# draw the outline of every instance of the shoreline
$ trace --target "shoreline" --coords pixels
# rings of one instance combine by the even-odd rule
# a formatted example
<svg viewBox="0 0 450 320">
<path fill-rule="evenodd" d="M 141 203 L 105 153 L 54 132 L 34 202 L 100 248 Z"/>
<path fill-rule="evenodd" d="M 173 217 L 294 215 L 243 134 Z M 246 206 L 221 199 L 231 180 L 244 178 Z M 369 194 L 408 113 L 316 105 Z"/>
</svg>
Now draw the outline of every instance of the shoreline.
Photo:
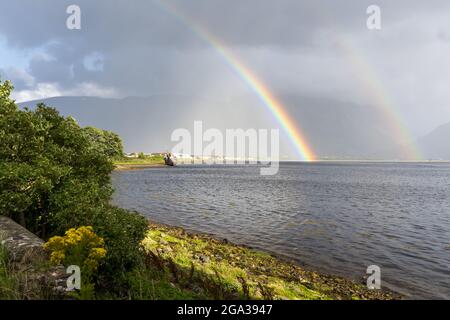
<svg viewBox="0 0 450 320">
<path fill-rule="evenodd" d="M 166 167 L 166 165 L 164 164 L 155 163 L 153 164 L 114 164 L 115 168 L 114 167 L 114 171 L 120 171 L 139 170 L 151 168 L 159 168 Z"/>
<path fill-rule="evenodd" d="M 334 163 L 338 164 L 357 163 L 375 163 L 382 164 L 386 163 L 405 164 L 449 164 L 450 160 L 416 160 L 418 161 L 410 160 L 412 161 L 406 160 L 402 161 L 398 160 L 324 160 L 319 160 L 306 161 L 298 160 L 282 160 L 278 162 L 283 163 L 303 163 L 307 164 Z M 151 168 L 159 168 L 168 167 L 163 163 L 114 163 L 114 171 L 118 171 L 139 170 Z M 214 163 L 217 165 L 227 165 L 224 163 Z M 182 165 L 194 165 L 196 164 L 184 163 Z M 197 164 L 203 164 L 202 162 Z"/>
<path fill-rule="evenodd" d="M 266 283 L 268 287 L 275 288 L 274 299 L 322 299 L 351 300 L 396 300 L 404 298 L 399 294 L 388 289 L 370 290 L 363 284 L 342 276 L 332 275 L 316 271 L 308 266 L 303 266 L 291 259 L 285 258 L 274 253 L 256 249 L 245 245 L 239 245 L 211 234 L 197 232 L 180 227 L 169 225 L 148 220 L 150 230 L 143 242 L 149 249 L 153 258 L 158 257 L 157 265 L 169 261 L 171 266 L 179 260 L 180 268 L 191 268 L 207 273 L 212 269 L 215 273 L 217 268 L 223 271 L 223 276 L 229 282 L 238 287 L 240 276 L 233 278 L 233 274 L 244 274 L 249 284 L 253 282 L 254 286 L 260 281 Z M 256 295 L 257 298 L 249 297 L 251 299 L 261 298 Z"/>
</svg>

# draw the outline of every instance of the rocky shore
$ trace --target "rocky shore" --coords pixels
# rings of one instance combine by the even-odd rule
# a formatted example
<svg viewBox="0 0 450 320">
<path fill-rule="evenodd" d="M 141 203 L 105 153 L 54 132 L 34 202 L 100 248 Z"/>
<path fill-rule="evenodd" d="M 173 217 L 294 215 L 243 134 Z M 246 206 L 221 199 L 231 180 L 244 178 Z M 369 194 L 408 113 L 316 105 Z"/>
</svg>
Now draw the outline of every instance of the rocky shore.
<svg viewBox="0 0 450 320">
<path fill-rule="evenodd" d="M 189 289 L 205 294 L 205 283 L 210 282 L 206 291 L 216 290 L 226 299 L 240 298 L 255 299 L 306 299 L 369 300 L 376 299 L 385 300 L 400 299 L 400 296 L 392 292 L 381 290 L 370 290 L 362 283 L 358 283 L 341 277 L 323 274 L 305 269 L 293 263 L 285 261 L 266 253 L 230 243 L 226 240 L 217 239 L 210 235 L 192 233 L 180 228 L 154 223 L 150 223 L 150 230 L 143 242 L 144 248 L 152 259 L 152 263 L 172 274 L 173 286 L 189 284 Z"/>
<path fill-rule="evenodd" d="M 130 298 L 139 299 L 244 299 L 255 300 L 259 299 L 272 300 L 382 300 L 402 299 L 402 297 L 392 292 L 379 290 L 369 290 L 362 282 L 358 283 L 341 277 L 324 274 L 306 269 L 293 263 L 267 253 L 231 243 L 225 239 L 219 239 L 211 235 L 189 232 L 181 228 L 149 222 L 149 228 L 141 245 L 145 263 L 138 272 L 140 276 L 131 278 L 136 282 Z M 18 283 L 27 283 L 26 290 L 20 290 L 20 294 L 11 298 L 22 299 L 62 298 L 65 291 L 63 285 L 65 274 L 63 269 L 45 267 L 47 255 L 42 248 L 43 241 L 8 218 L 0 217 L 1 245 L 5 247 L 9 253 L 10 261 L 15 261 L 12 267 Z M 151 294 L 141 294 L 142 288 L 149 288 Z M 22 278 L 25 273 L 28 280 L 24 282 Z"/>
</svg>

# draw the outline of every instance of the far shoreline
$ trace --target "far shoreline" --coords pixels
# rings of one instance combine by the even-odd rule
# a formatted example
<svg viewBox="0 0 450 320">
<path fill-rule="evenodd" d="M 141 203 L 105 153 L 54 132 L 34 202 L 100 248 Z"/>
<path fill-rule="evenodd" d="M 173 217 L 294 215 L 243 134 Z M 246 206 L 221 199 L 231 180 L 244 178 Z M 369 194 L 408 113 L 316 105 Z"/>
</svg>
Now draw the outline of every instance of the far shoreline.
<svg viewBox="0 0 450 320">
<path fill-rule="evenodd" d="M 356 159 L 352 160 L 348 159 L 336 160 L 321 159 L 319 160 L 312 160 L 308 161 L 304 160 L 280 160 L 279 163 L 290 163 L 313 164 L 327 163 L 332 164 L 334 163 L 339 164 L 356 163 L 391 164 L 450 164 L 450 160 L 358 160 Z M 161 168 L 168 167 L 163 162 L 135 163 L 131 162 L 127 163 L 122 162 L 118 162 L 113 164 L 115 165 L 114 171 L 121 171 L 140 170 L 152 168 Z M 186 162 L 181 165 L 206 165 L 206 163 L 190 163 Z M 230 164 L 218 162 L 213 165 L 233 165 L 233 163 Z"/>
<path fill-rule="evenodd" d="M 166 165 L 164 164 L 159 164 L 155 163 L 153 164 L 115 164 L 115 171 L 122 171 L 139 170 L 151 168 L 159 168 L 166 167 Z"/>
</svg>

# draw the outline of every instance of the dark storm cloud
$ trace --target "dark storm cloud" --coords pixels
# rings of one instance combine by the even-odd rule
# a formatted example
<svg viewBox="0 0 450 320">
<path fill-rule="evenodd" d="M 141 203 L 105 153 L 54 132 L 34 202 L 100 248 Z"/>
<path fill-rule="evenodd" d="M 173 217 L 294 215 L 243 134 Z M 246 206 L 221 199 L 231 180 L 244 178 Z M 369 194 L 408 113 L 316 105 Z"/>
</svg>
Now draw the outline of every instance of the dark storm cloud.
<svg viewBox="0 0 450 320">
<path fill-rule="evenodd" d="M 135 44 L 182 47 L 201 44 L 188 28 L 174 16 L 166 11 L 159 1 L 147 0 L 126 1 L 122 0 L 79 0 L 74 2 L 82 8 L 83 28 L 78 34 L 65 29 L 66 8 L 75 1 L 39 0 L 10 1 L 3 5 L 3 14 L 0 23 L 0 31 L 6 35 L 12 45 L 23 46 L 39 46 L 50 40 L 68 42 L 75 41 L 81 50 L 93 45 L 106 49 Z M 423 1 L 378 1 L 360 0 L 356 1 L 340 0 L 316 1 L 281 0 L 273 1 L 249 0 L 238 1 L 222 0 L 169 1 L 196 21 L 205 26 L 230 45 L 304 45 L 319 29 L 336 28 L 344 30 L 358 29 L 365 26 L 365 11 L 368 5 L 375 3 L 382 6 L 388 20 L 397 20 L 424 10 L 438 11 L 449 7 L 448 1 L 434 1 L 432 5 Z"/>
<path fill-rule="evenodd" d="M 124 91 L 132 90 L 136 92 L 152 88 L 156 91 L 178 90 L 176 83 L 189 83 L 185 88 L 193 85 L 193 72 L 200 74 L 218 68 L 206 61 L 203 65 L 196 60 L 195 53 L 187 51 L 208 48 L 208 44 L 201 40 L 185 23 L 170 13 L 157 1 L 80 0 L 75 2 L 82 9 L 82 30 L 72 31 L 65 28 L 66 8 L 74 1 L 34 0 L 9 1 L 0 20 L 0 33 L 6 36 L 10 46 L 22 48 L 33 48 L 43 46 L 51 59 L 32 59 L 28 71 L 39 82 L 56 82 L 66 87 L 82 81 L 100 81 L 106 85 L 121 86 Z M 315 1 L 256 1 L 203 1 L 172 1 L 180 10 L 231 46 L 261 47 L 308 46 L 317 31 L 324 28 L 345 27 L 363 24 L 365 5 L 362 0 L 349 6 L 348 1 L 330 1 L 319 4 Z M 105 57 L 103 72 L 90 72 L 84 68 L 82 60 L 94 52 L 100 52 Z"/>
</svg>

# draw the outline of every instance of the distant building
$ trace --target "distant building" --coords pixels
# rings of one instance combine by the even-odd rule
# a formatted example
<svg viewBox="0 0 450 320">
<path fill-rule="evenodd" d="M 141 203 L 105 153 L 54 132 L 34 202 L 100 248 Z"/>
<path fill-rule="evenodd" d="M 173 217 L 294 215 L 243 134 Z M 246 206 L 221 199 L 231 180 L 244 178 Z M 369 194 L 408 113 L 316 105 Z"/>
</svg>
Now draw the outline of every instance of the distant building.
<svg viewBox="0 0 450 320">
<path fill-rule="evenodd" d="M 165 153 L 159 153 L 161 152 L 155 153 L 151 153 L 137 152 L 134 152 L 130 153 L 126 153 L 123 155 L 127 158 L 138 158 L 140 154 L 145 156 L 146 157 L 161 157 L 165 155 Z"/>
<path fill-rule="evenodd" d="M 132 153 L 125 153 L 125 157 L 128 158 L 138 158 L 138 153 L 134 153 L 134 152 Z"/>
</svg>

